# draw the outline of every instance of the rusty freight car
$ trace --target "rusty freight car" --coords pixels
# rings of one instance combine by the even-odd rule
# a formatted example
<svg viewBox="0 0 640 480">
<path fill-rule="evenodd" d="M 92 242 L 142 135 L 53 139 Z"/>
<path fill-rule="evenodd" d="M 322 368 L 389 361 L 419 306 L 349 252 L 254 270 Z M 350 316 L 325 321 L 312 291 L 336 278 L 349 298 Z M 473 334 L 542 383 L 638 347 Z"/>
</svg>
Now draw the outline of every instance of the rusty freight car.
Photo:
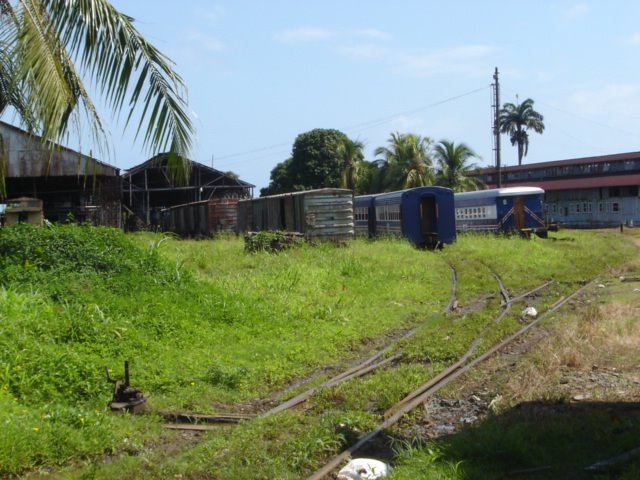
<svg viewBox="0 0 640 480">
<path fill-rule="evenodd" d="M 182 236 L 193 237 L 209 237 L 222 232 L 235 232 L 237 224 L 237 198 L 216 197 L 208 200 L 169 207 L 161 210 L 161 227 L 163 231 L 170 231 Z"/>
<path fill-rule="evenodd" d="M 315 240 L 345 240 L 354 238 L 354 228 L 353 191 L 344 189 L 327 188 L 321 189 L 295 192 L 239 201 L 237 207 L 238 214 L 237 221 L 239 233 L 265 230 L 295 232 L 302 234 L 305 238 Z"/>
</svg>

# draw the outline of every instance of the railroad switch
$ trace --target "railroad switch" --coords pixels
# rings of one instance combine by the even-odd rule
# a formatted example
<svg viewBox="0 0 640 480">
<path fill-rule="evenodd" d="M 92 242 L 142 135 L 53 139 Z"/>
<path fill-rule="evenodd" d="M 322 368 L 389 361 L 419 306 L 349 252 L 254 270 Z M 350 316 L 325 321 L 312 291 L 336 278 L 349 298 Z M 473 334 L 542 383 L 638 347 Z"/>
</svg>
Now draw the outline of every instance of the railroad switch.
<svg viewBox="0 0 640 480">
<path fill-rule="evenodd" d="M 108 367 L 105 367 L 106 375 L 108 381 L 114 384 L 114 390 L 112 399 L 108 406 L 115 411 L 127 411 L 131 413 L 141 413 L 145 408 L 147 399 L 149 395 L 143 393 L 141 389 L 135 388 L 130 386 L 129 367 L 128 361 L 124 361 L 125 375 L 124 380 L 116 380 L 111 378 Z"/>
</svg>

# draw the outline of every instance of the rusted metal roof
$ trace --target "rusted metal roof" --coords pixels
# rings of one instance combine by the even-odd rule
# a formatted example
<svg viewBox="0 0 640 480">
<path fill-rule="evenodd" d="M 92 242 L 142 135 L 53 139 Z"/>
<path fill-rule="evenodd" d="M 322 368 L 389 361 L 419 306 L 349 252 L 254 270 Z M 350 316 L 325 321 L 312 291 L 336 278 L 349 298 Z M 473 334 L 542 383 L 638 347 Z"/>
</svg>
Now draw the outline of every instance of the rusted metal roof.
<svg viewBox="0 0 640 480">
<path fill-rule="evenodd" d="M 503 179 L 503 187 L 529 186 L 542 188 L 546 191 L 574 189 L 607 187 L 640 185 L 640 173 L 638 174 L 614 175 L 592 177 L 548 180 L 526 180 L 505 182 Z"/>
<path fill-rule="evenodd" d="M 503 173 L 530 170 L 537 170 L 552 167 L 561 167 L 565 166 L 586 164 L 593 163 L 601 163 L 622 161 L 636 159 L 640 159 L 640 152 L 629 152 L 627 153 L 623 153 L 589 157 L 584 157 L 571 159 L 534 163 L 530 163 L 517 166 L 506 166 L 501 169 Z M 481 170 L 483 174 L 498 172 L 495 167 L 488 167 Z"/>
<path fill-rule="evenodd" d="M 197 169 L 201 170 L 203 173 L 223 177 L 225 180 L 225 184 L 246 188 L 253 188 L 256 186 L 249 183 L 233 177 L 224 172 L 218 170 L 195 161 L 189 160 L 192 172 Z M 168 153 L 161 153 L 148 160 L 125 171 L 123 175 L 126 178 L 131 178 L 137 174 L 148 169 L 163 168 L 166 166 L 168 159 Z"/>
<path fill-rule="evenodd" d="M 57 145 L 51 149 L 44 147 L 41 138 L 4 122 L 0 122 L 0 134 L 3 138 L 4 147 L 8 160 L 6 174 L 6 178 L 19 177 L 42 177 L 95 175 L 100 176 L 119 176 L 120 170 L 113 166 L 63 146 Z"/>
</svg>

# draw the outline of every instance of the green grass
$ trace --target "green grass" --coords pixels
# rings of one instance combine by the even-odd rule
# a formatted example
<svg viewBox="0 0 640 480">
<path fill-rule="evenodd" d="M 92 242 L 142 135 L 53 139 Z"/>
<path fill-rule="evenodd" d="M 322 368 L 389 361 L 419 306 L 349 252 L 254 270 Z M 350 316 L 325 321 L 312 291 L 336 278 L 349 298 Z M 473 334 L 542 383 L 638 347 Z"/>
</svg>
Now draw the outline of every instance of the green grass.
<svg viewBox="0 0 640 480">
<path fill-rule="evenodd" d="M 373 426 L 378 415 L 440 367 L 458 357 L 500 308 L 495 271 L 515 295 L 552 278 L 558 281 L 548 292 L 548 305 L 572 288 L 633 254 L 633 249 L 613 233 L 563 232 L 551 240 L 466 235 L 440 252 L 419 251 L 401 240 L 354 241 L 344 245 L 303 245 L 277 253 L 246 253 L 242 240 L 232 236 L 204 241 L 181 240 L 154 234 L 125 235 L 115 230 L 77 226 L 56 226 L 47 230 L 21 225 L 0 230 L 0 421 L 6 433 L 0 439 L 0 477 L 41 471 L 60 472 L 61 478 L 116 478 L 160 478 L 185 474 L 206 478 L 300 478 L 347 444 L 349 433 Z M 424 325 L 418 334 L 398 347 L 406 353 L 400 365 L 320 393 L 317 408 L 305 413 L 279 415 L 207 434 L 196 448 L 177 449 L 168 458 L 156 444 L 179 442 L 179 434 L 161 431 L 158 416 L 124 417 L 106 411 L 112 388 L 104 376 L 105 366 L 121 379 L 124 359 L 131 361 L 131 383 L 150 394 L 149 410 L 188 410 L 203 413 L 227 411 L 270 395 L 302 377 L 316 374 L 315 384 L 328 374 L 323 367 L 339 367 L 380 349 L 394 336 L 414 325 Z M 460 306 L 470 306 L 485 297 L 485 309 L 456 317 L 441 315 L 449 297 L 452 266 L 458 274 Z M 488 335 L 492 341 L 516 328 L 517 322 L 507 320 Z"/>
</svg>

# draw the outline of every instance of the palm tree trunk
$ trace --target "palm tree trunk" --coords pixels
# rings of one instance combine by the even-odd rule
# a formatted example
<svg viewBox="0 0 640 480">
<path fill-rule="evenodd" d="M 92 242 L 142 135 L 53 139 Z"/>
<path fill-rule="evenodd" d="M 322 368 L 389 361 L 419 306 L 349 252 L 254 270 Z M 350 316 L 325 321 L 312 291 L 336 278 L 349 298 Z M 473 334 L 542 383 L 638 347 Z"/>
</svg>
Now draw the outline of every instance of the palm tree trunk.
<svg viewBox="0 0 640 480">
<path fill-rule="evenodd" d="M 518 142 L 518 165 L 521 166 L 524 150 L 522 142 Z"/>
</svg>

